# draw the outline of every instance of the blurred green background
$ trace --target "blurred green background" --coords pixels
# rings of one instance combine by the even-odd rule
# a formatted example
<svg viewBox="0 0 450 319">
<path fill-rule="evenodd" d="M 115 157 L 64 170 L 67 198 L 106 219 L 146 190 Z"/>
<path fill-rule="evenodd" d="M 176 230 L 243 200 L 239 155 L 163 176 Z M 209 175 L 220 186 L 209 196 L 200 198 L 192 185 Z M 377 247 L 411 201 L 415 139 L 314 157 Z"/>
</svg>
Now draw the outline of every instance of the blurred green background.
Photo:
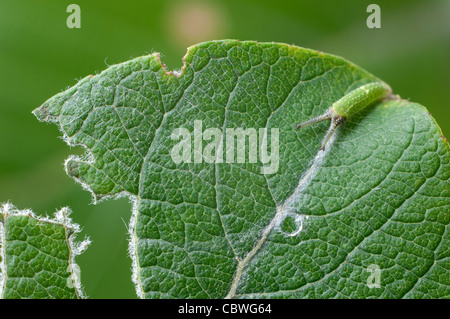
<svg viewBox="0 0 450 319">
<path fill-rule="evenodd" d="M 10 201 L 20 208 L 31 208 L 40 214 L 51 214 L 58 208 L 69 205 L 73 211 L 72 218 L 84 228 L 79 240 L 87 233 L 94 242 L 89 249 L 77 259 L 81 267 L 81 278 L 88 296 L 95 298 L 136 298 L 131 279 L 131 261 L 127 254 L 127 225 L 131 214 L 130 205 L 127 199 L 105 201 L 95 206 L 91 204 L 90 194 L 65 175 L 62 164 L 70 154 L 81 153 L 81 149 L 70 149 L 60 138 L 56 126 L 39 123 L 30 112 L 58 92 L 76 83 L 76 79 L 98 72 L 113 64 L 155 51 L 162 52 L 163 62 L 171 69 L 180 69 L 186 47 L 201 41 L 226 38 L 282 42 L 319 50 L 344 57 L 389 83 L 396 94 L 426 106 L 440 125 L 445 135 L 450 138 L 450 104 L 448 100 L 450 72 L 450 0 L 416 1 L 304 1 L 282 0 L 272 1 L 250 0 L 196 1 L 124 1 L 0 0 L 0 202 Z M 81 8 L 81 29 L 70 29 L 66 26 L 67 6 L 76 2 Z M 376 2 L 381 8 L 381 29 L 367 29 L 367 5 Z"/>
</svg>

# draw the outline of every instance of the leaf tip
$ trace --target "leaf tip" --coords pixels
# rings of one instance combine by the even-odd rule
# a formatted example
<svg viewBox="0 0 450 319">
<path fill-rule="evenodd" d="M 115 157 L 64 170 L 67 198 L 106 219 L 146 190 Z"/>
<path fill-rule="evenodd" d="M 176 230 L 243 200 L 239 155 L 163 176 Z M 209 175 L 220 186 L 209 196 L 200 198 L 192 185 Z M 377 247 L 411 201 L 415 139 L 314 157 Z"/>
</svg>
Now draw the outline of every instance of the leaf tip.
<svg viewBox="0 0 450 319">
<path fill-rule="evenodd" d="M 42 121 L 46 121 L 49 115 L 48 109 L 47 108 L 45 104 L 44 104 L 39 107 L 33 110 L 32 113 L 38 120 L 42 122 Z"/>
</svg>

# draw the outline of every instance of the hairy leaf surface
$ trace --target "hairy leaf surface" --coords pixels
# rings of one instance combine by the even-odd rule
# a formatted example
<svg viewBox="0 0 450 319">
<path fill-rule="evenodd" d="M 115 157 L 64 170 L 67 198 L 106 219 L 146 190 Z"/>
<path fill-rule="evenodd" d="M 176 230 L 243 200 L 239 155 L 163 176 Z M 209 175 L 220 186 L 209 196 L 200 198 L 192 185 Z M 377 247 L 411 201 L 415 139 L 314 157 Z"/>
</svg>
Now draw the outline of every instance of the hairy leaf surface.
<svg viewBox="0 0 450 319">
<path fill-rule="evenodd" d="M 81 253 L 90 244 L 88 239 L 80 243 L 74 242 L 73 238 L 79 231 L 79 226 L 73 223 L 69 217 L 70 212 L 66 207 L 57 212 L 54 219 L 39 217 L 29 210 L 18 210 L 10 204 L 5 204 L 0 207 L 0 299 L 41 299 L 45 298 L 58 299 L 71 299 L 84 297 L 81 287 L 79 269 L 75 262 L 75 256 Z"/>
</svg>

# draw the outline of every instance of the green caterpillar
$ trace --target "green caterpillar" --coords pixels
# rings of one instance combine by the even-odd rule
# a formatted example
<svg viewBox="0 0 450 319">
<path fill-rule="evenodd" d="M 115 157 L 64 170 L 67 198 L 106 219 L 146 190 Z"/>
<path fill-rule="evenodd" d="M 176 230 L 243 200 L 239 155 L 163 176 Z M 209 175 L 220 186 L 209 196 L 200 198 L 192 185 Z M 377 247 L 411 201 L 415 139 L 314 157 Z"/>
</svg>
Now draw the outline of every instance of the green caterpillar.
<svg viewBox="0 0 450 319">
<path fill-rule="evenodd" d="M 331 120 L 330 127 L 322 143 L 321 150 L 324 150 L 327 143 L 337 128 L 349 117 L 359 112 L 377 100 L 389 97 L 392 95 L 392 90 L 388 85 L 382 82 L 375 82 L 366 84 L 353 90 L 337 101 L 322 115 L 297 125 L 297 129 L 319 122 L 327 120 Z"/>
</svg>

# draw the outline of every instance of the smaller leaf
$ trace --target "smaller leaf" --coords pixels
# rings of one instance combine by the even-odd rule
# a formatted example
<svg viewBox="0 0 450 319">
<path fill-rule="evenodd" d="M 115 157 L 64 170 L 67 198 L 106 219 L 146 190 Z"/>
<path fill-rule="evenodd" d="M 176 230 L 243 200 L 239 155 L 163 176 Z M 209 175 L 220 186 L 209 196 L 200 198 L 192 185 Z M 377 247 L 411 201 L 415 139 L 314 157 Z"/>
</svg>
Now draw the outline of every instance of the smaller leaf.
<svg viewBox="0 0 450 319">
<path fill-rule="evenodd" d="M 31 210 L 19 210 L 8 203 L 0 206 L 0 299 L 16 299 L 20 298 L 41 299 L 45 298 L 66 299 L 85 298 L 80 283 L 80 275 L 79 268 L 75 261 L 75 257 L 83 252 L 91 242 L 88 238 L 81 242 L 74 242 L 75 235 L 80 232 L 80 227 L 69 218 L 70 210 L 66 207 L 56 212 L 54 219 L 36 216 Z"/>
</svg>

